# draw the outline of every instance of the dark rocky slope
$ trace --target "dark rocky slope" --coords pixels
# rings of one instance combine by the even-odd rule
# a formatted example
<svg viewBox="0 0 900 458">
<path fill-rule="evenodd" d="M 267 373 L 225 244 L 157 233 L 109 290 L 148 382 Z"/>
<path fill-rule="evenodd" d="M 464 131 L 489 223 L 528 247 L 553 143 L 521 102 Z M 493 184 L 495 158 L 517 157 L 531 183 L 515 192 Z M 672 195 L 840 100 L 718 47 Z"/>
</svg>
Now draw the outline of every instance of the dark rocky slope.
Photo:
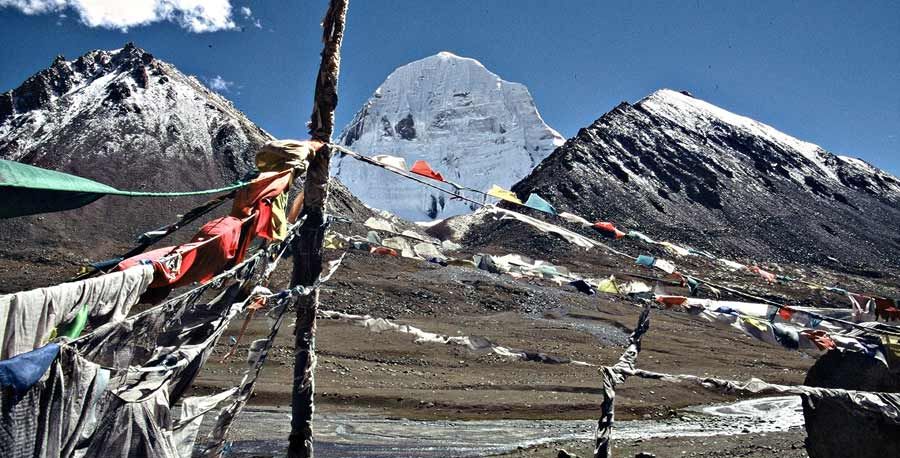
<svg viewBox="0 0 900 458">
<path fill-rule="evenodd" d="M 613 221 L 625 227 L 640 230 L 657 239 L 679 241 L 723 255 L 782 262 L 787 261 L 864 270 L 900 265 L 900 180 L 860 160 L 832 154 L 815 145 L 795 139 L 761 123 L 728 112 L 686 94 L 663 89 L 634 104 L 622 103 L 569 140 L 512 189 L 522 198 L 535 191 L 558 207 L 591 219 Z"/>
</svg>

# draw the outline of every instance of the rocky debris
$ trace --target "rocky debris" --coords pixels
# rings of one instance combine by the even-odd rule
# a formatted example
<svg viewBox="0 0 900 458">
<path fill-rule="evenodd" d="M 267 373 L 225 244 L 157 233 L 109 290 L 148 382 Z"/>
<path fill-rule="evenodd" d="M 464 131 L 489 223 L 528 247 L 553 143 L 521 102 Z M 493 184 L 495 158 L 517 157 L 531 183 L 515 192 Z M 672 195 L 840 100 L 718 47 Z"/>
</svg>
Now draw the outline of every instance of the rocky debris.
<svg viewBox="0 0 900 458">
<path fill-rule="evenodd" d="M 810 400 L 805 400 L 803 407 L 807 434 L 806 445 L 810 458 L 871 458 L 893 456 L 900 456 L 900 428 L 878 416 L 856 411 L 849 411 L 840 404 L 823 399 L 812 405 Z M 900 392 L 900 375 L 876 359 L 858 353 L 831 351 L 818 359 L 808 373 L 804 384 L 811 386 L 881 392 Z"/>
<path fill-rule="evenodd" d="M 900 241 L 896 234 L 896 221 L 900 220 L 900 180 L 858 159 L 834 155 L 813 144 L 803 142 L 753 120 L 733 114 L 698 99 L 668 90 L 660 90 L 634 104 L 622 103 L 571 138 L 512 189 L 522 198 L 535 191 L 561 211 L 568 211 L 593 220 L 613 221 L 623 227 L 639 230 L 655 238 L 680 242 L 724 256 L 745 256 L 778 262 L 788 261 L 854 270 L 878 270 L 885 265 L 900 266 Z"/>
<path fill-rule="evenodd" d="M 417 160 L 425 160 L 449 180 L 458 181 L 476 189 L 487 190 L 493 183 L 507 187 L 526 175 L 565 140 L 559 134 L 543 122 L 527 89 L 521 84 L 504 81 L 476 60 L 443 52 L 399 67 L 388 76 L 340 135 L 339 143 L 366 155 L 387 154 L 405 158 L 409 167 Z M 347 157 L 338 157 L 333 162 L 333 172 L 358 196 L 368 204 L 414 221 L 429 220 L 470 212 L 475 209 L 465 202 L 451 200 L 448 196 Z"/>
</svg>

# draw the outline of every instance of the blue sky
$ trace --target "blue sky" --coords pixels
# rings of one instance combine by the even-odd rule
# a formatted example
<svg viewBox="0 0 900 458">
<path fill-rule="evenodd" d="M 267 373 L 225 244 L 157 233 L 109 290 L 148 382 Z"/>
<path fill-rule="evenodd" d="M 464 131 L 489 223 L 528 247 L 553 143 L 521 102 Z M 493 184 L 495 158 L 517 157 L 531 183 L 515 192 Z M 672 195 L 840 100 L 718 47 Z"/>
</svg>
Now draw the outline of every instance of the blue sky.
<svg viewBox="0 0 900 458">
<path fill-rule="evenodd" d="M 900 169 L 900 5 L 895 1 L 838 2 L 826 1 L 708 1 L 630 2 L 515 0 L 352 0 L 345 41 L 337 122 L 340 129 L 395 67 L 442 50 L 477 59 L 504 79 L 526 83 L 546 121 L 568 138 L 623 100 L 634 102 L 661 87 L 691 91 L 695 96 L 836 152 L 862 158 L 898 176 Z M 179 0 L 101 1 L 71 0 L 0 0 L 0 91 L 9 90 L 62 54 L 71 59 L 95 48 L 115 49 L 130 41 L 206 82 L 219 81 L 219 90 L 257 123 L 278 137 L 303 137 L 310 107 L 320 47 L 318 23 L 328 3 L 324 0 L 264 1 L 201 0 L 202 10 L 183 8 L 198 1 Z M 131 4 L 150 4 L 149 9 L 133 10 Z"/>
</svg>

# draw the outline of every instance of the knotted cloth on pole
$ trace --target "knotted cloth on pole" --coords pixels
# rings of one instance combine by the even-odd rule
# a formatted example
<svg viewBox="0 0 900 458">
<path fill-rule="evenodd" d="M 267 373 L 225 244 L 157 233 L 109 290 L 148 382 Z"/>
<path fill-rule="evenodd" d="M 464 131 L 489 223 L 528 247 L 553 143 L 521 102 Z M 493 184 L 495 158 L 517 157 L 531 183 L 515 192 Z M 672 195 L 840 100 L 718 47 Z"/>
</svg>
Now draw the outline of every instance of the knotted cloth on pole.
<svg viewBox="0 0 900 458">
<path fill-rule="evenodd" d="M 106 195 L 116 195 L 130 197 L 174 197 L 213 194 L 227 192 L 246 186 L 247 182 L 237 182 L 221 188 L 193 191 L 173 192 L 124 191 L 86 178 L 37 167 L 14 161 L 0 160 L 0 191 L 4 196 L 0 209 L 0 218 L 10 218 L 35 214 L 61 211 L 79 208 L 95 201 Z"/>
</svg>

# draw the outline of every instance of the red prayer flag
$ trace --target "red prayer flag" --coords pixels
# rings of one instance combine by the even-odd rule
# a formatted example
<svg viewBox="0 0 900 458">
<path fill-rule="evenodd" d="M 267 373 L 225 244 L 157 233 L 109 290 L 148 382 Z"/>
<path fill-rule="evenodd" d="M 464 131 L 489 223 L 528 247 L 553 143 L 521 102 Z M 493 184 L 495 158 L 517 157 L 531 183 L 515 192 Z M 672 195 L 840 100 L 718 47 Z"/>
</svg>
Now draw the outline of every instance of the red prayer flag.
<svg viewBox="0 0 900 458">
<path fill-rule="evenodd" d="M 423 160 L 417 160 L 414 164 L 410 170 L 410 172 L 436 180 L 444 182 L 444 177 L 439 173 L 433 170 L 427 162 Z"/>
<path fill-rule="evenodd" d="M 779 310 L 778 314 L 782 319 L 789 322 L 794 312 L 794 310 L 786 307 L 784 307 Z"/>
<path fill-rule="evenodd" d="M 600 232 L 605 236 L 609 238 L 619 239 L 623 238 L 625 234 L 616 228 L 612 223 L 608 222 L 595 222 L 593 227 Z"/>
</svg>

